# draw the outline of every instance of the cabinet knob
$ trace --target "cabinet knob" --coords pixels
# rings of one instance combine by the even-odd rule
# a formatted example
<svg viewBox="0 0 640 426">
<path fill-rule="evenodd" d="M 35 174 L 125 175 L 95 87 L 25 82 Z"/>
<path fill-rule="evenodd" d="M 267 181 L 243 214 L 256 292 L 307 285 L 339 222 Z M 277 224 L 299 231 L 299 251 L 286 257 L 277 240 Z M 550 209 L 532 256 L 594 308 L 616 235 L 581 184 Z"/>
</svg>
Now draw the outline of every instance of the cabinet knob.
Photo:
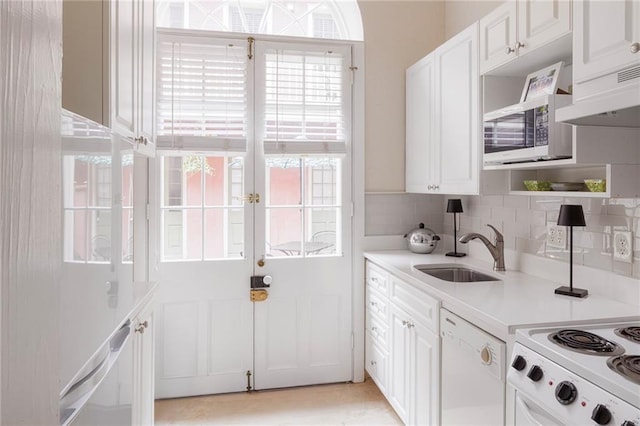
<svg viewBox="0 0 640 426">
<path fill-rule="evenodd" d="M 631 53 L 633 53 L 634 54 L 639 52 L 640 50 L 640 42 L 636 42 L 631 44 L 630 49 Z"/>
<path fill-rule="evenodd" d="M 525 44 L 521 42 L 517 42 L 515 45 L 515 49 L 516 51 L 525 46 Z"/>
<path fill-rule="evenodd" d="M 427 189 L 428 187 L 428 190 L 432 190 L 433 189 L 433 185 L 428 185 Z"/>
<path fill-rule="evenodd" d="M 370 364 L 373 366 L 377 365 L 376 364 L 376 362 L 374 361 L 370 361 Z"/>
<path fill-rule="evenodd" d="M 142 334 L 148 326 L 148 322 L 146 319 L 144 322 L 137 324 L 139 325 L 135 328 L 135 332 Z"/>
<path fill-rule="evenodd" d="M 414 323 L 408 322 L 407 321 L 407 326 L 408 328 L 412 328 L 416 325 Z"/>
<path fill-rule="evenodd" d="M 434 185 L 433 188 L 433 190 L 439 190 L 439 185 Z"/>
<path fill-rule="evenodd" d="M 515 52 L 515 49 L 509 46 L 508 45 L 505 49 L 505 54 L 509 55 L 510 54 Z"/>
</svg>

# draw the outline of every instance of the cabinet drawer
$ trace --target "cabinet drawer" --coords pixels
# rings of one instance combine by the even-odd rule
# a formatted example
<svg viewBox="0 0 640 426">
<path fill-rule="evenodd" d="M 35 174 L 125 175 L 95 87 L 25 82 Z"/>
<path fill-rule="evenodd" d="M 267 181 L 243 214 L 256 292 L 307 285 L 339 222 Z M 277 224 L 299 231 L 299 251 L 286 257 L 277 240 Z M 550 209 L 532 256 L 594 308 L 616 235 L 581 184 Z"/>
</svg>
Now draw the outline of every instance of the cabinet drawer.
<svg viewBox="0 0 640 426">
<path fill-rule="evenodd" d="M 389 317 L 389 303 L 387 298 L 382 296 L 377 292 L 367 288 L 366 297 L 366 311 L 386 323 Z"/>
<path fill-rule="evenodd" d="M 391 293 L 390 298 L 391 302 L 405 309 L 415 320 L 420 322 L 433 332 L 439 334 L 439 317 L 438 310 L 440 303 L 438 300 L 420 291 L 408 284 L 394 277 L 390 278 L 390 289 Z"/>
<path fill-rule="evenodd" d="M 367 315 L 366 322 L 366 327 L 367 333 L 371 336 L 375 343 L 383 348 L 387 349 L 389 342 L 389 328 L 386 321 L 382 321 L 374 316 L 370 315 Z"/>
<path fill-rule="evenodd" d="M 383 295 L 387 296 L 389 291 L 389 274 L 384 270 L 368 261 L 366 263 L 366 269 L 365 273 L 367 285 L 383 294 Z"/>
<path fill-rule="evenodd" d="M 386 394 L 387 382 L 387 363 L 388 357 L 387 352 L 376 344 L 370 334 L 366 332 L 365 368 L 365 369 L 369 374 L 383 394 Z"/>
</svg>

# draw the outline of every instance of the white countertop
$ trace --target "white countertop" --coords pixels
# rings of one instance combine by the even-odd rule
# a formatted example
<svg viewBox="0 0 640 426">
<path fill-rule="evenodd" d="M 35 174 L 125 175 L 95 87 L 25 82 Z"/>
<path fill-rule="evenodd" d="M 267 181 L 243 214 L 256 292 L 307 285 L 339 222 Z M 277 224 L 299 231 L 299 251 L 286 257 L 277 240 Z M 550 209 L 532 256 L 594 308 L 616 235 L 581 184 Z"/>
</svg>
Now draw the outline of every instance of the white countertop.
<svg viewBox="0 0 640 426">
<path fill-rule="evenodd" d="M 489 332 L 506 341 L 508 335 L 513 334 L 516 328 L 542 325 L 575 324 L 590 322 L 604 322 L 640 320 L 640 306 L 613 300 L 597 294 L 591 294 L 583 299 L 553 294 L 557 286 L 569 284 L 550 281 L 516 271 L 496 272 L 491 270 L 491 265 L 468 257 L 459 258 L 447 257 L 442 254 L 415 254 L 407 250 L 365 251 L 365 257 L 404 281 L 441 300 L 443 307 L 459 315 Z M 430 276 L 413 268 L 416 264 L 450 264 L 452 263 L 467 264 L 478 270 L 500 278 L 502 281 L 466 283 L 456 283 L 444 281 Z M 583 282 L 578 286 L 574 281 L 574 286 L 589 289 Z"/>
</svg>

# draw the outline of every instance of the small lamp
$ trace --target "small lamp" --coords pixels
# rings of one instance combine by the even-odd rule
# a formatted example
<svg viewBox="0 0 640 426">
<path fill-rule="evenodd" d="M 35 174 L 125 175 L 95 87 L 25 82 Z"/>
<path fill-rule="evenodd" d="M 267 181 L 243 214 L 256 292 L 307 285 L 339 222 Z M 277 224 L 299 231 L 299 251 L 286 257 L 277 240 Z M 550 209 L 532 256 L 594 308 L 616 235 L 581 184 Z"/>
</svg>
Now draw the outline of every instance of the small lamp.
<svg viewBox="0 0 640 426">
<path fill-rule="evenodd" d="M 461 199 L 449 199 L 447 203 L 446 213 L 454 213 L 454 251 L 446 253 L 446 256 L 459 257 L 463 257 L 467 254 L 457 252 L 457 224 L 456 217 L 457 213 L 462 213 L 463 211 Z"/>
<path fill-rule="evenodd" d="M 583 210 L 581 205 L 574 205 L 562 204 L 560 208 L 557 225 L 568 226 L 570 231 L 569 236 L 569 252 L 570 274 L 569 279 L 570 283 L 569 287 L 565 286 L 558 287 L 555 291 L 555 294 L 559 294 L 582 298 L 588 296 L 588 291 L 585 289 L 573 288 L 573 275 L 572 271 L 573 261 L 573 226 L 586 226 Z"/>
</svg>

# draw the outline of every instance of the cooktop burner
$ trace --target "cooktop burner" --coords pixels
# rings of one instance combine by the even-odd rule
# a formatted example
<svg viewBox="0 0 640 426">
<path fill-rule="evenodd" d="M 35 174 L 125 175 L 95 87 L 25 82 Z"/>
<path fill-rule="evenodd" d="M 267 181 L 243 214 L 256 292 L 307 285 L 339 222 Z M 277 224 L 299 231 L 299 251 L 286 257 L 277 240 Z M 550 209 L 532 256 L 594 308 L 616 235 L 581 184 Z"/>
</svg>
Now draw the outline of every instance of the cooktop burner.
<svg viewBox="0 0 640 426">
<path fill-rule="evenodd" d="M 585 354 L 604 356 L 610 356 L 621 355 L 626 350 L 617 344 L 590 332 L 572 329 L 563 329 L 549 335 L 548 337 L 551 342 L 570 350 Z"/>
<path fill-rule="evenodd" d="M 613 370 L 634 383 L 640 384 L 640 356 L 636 355 L 619 355 L 611 358 L 607 360 L 607 365 Z"/>
<path fill-rule="evenodd" d="M 631 327 L 618 328 L 614 330 L 615 334 L 619 336 L 634 342 L 640 343 L 640 326 L 629 326 Z"/>
</svg>

